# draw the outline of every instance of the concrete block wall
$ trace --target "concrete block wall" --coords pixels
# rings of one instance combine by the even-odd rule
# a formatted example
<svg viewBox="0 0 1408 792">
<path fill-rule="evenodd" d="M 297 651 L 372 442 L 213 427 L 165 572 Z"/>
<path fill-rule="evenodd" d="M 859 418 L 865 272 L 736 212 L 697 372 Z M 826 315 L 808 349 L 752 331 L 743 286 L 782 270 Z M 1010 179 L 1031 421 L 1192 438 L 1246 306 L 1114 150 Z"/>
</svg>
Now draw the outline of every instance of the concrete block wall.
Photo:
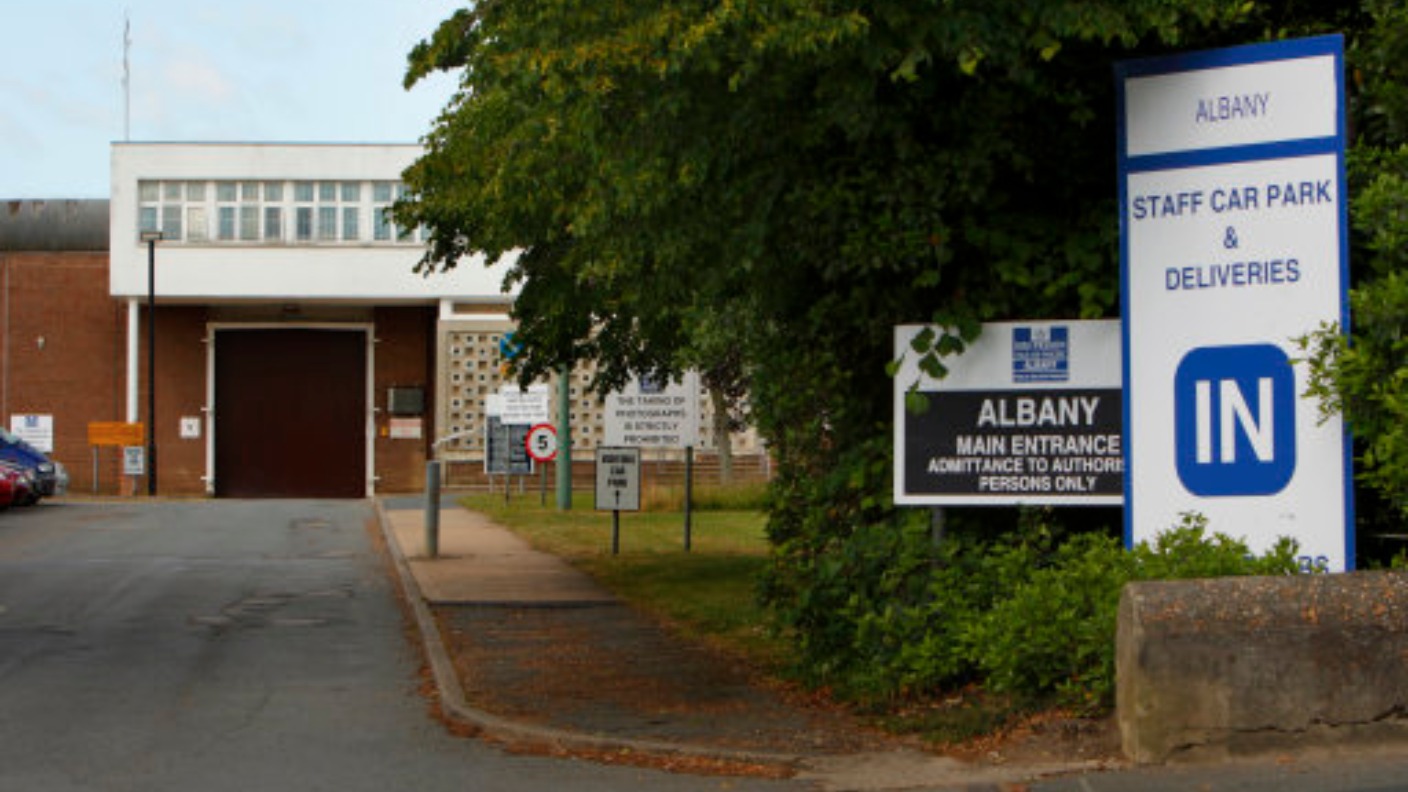
<svg viewBox="0 0 1408 792">
<path fill-rule="evenodd" d="M 1315 748 L 1334 748 L 1386 742 L 1408 745 L 1408 572 L 1375 572 L 1350 574 L 1133 583 L 1126 587 L 1120 602 L 1117 646 L 1117 714 L 1125 754 L 1138 763 L 1158 763 Z"/>
</svg>

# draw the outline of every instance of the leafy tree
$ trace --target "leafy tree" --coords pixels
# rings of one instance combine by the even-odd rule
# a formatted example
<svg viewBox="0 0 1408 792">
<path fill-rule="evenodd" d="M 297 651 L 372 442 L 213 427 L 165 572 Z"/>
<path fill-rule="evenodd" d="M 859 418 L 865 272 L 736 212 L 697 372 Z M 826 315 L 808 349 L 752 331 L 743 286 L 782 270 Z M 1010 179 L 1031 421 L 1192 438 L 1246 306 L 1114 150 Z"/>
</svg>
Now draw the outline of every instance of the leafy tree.
<svg viewBox="0 0 1408 792">
<path fill-rule="evenodd" d="M 737 359 L 736 375 L 748 385 L 752 419 L 779 461 L 768 528 L 777 553 L 765 591 L 819 667 L 855 647 L 855 620 L 837 617 L 893 576 L 894 542 L 919 538 L 889 501 L 890 328 L 904 321 L 959 328 L 957 335 L 934 334 L 924 355 L 931 367 L 974 335 L 980 321 L 1026 317 L 1109 316 L 1118 308 L 1117 210 L 1114 186 L 1112 63 L 1124 57 L 1329 29 L 1355 13 L 1332 4 L 1209 0 L 733 0 L 483 0 L 448 20 L 412 53 L 408 83 L 436 69 L 459 70 L 462 87 L 426 138 L 426 154 L 404 174 L 414 195 L 395 207 L 400 222 L 431 229 L 425 272 L 448 268 L 472 250 L 513 259 L 521 377 L 533 378 L 587 357 L 599 361 L 599 387 L 612 388 L 634 373 L 662 374 Z M 925 575 L 922 562 L 904 574 Z"/>
<path fill-rule="evenodd" d="M 1352 337 L 1346 337 L 1339 326 L 1327 327 L 1303 340 L 1312 368 L 1311 393 L 1322 398 L 1325 413 L 1343 412 L 1356 434 L 1360 480 L 1382 496 L 1394 513 L 1386 522 L 1397 528 L 1408 509 L 1408 356 L 1408 190 L 1408 50 L 1408 10 L 1401 3 L 1373 0 L 1364 4 L 1371 24 L 1350 48 L 1353 126 L 1359 134 L 1349 159 L 1355 288 L 1351 293 Z"/>
</svg>

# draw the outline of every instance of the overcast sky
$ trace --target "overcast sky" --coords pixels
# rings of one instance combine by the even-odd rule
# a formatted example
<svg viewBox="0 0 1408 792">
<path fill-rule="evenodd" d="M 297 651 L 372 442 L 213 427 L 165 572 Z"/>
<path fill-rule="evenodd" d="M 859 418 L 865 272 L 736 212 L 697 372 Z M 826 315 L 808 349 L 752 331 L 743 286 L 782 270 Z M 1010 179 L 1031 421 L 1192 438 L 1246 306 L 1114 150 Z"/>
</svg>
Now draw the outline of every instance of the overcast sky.
<svg viewBox="0 0 1408 792">
<path fill-rule="evenodd" d="M 454 78 L 438 74 L 406 92 L 401 86 L 408 51 L 465 0 L 0 0 L 0 199 L 104 198 L 108 195 L 111 142 L 124 140 L 124 24 L 130 19 L 130 137 L 131 141 L 418 142 L 453 93 Z"/>
</svg>

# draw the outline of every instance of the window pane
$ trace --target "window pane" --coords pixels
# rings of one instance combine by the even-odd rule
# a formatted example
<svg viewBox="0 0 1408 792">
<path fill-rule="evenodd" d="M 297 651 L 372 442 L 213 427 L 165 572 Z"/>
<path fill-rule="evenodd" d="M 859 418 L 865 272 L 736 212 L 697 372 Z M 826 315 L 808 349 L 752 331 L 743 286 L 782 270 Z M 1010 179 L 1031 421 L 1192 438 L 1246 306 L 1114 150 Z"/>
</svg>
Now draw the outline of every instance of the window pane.
<svg viewBox="0 0 1408 792">
<path fill-rule="evenodd" d="M 193 202 L 205 201 L 206 197 L 206 182 L 201 182 L 193 181 L 187 183 L 186 188 L 188 199 Z"/>
<path fill-rule="evenodd" d="M 163 201 L 178 202 L 182 200 L 183 184 L 180 182 L 165 182 L 163 185 Z"/>
<path fill-rule="evenodd" d="M 373 201 L 380 203 L 390 202 L 392 198 L 393 185 L 389 182 L 375 182 L 373 185 Z"/>
<path fill-rule="evenodd" d="M 165 240 L 178 241 L 182 239 L 182 207 L 178 205 L 169 205 L 162 208 L 162 233 Z"/>
<path fill-rule="evenodd" d="M 259 239 L 258 227 L 259 219 L 259 208 L 256 206 L 242 206 L 240 209 L 240 239 L 248 241 Z"/>
<path fill-rule="evenodd" d="M 208 240 L 208 232 L 206 211 L 204 207 L 188 207 L 187 212 L 187 240 L 193 242 L 202 242 Z"/>
<path fill-rule="evenodd" d="M 346 203 L 355 202 L 360 201 L 361 189 L 361 184 L 358 182 L 343 182 L 341 186 L 341 200 Z"/>
<path fill-rule="evenodd" d="M 314 195 L 314 186 L 312 182 L 296 182 L 294 186 L 294 192 L 295 200 L 299 202 L 312 202 Z"/>
<path fill-rule="evenodd" d="M 337 209 L 334 207 L 319 207 L 318 218 L 318 238 L 321 240 L 335 240 L 337 237 Z"/>
<path fill-rule="evenodd" d="M 343 227 L 342 239 L 350 241 L 354 241 L 359 239 L 359 209 L 356 207 L 344 207 L 343 212 Z"/>
<path fill-rule="evenodd" d="M 236 200 L 237 196 L 237 185 L 233 182 L 216 182 L 216 197 L 218 201 L 225 202 L 232 202 Z"/>
<path fill-rule="evenodd" d="M 392 231 L 387 209 L 383 207 L 378 207 L 374 209 L 373 217 L 374 223 L 374 239 L 378 241 L 389 241 L 392 237 Z"/>
<path fill-rule="evenodd" d="M 259 200 L 260 187 L 260 183 L 256 182 L 246 182 L 241 185 L 241 200 L 245 202 L 255 202 Z"/>
<path fill-rule="evenodd" d="M 139 200 L 143 202 L 156 202 L 159 198 L 159 183 L 150 181 L 140 181 L 138 186 Z"/>
<path fill-rule="evenodd" d="M 219 207 L 218 212 L 219 227 L 218 232 L 218 238 L 221 240 L 235 240 L 235 224 L 236 216 L 234 207 Z"/>
<path fill-rule="evenodd" d="M 264 200 L 267 202 L 281 202 L 283 199 L 283 182 L 266 182 L 264 185 Z"/>
<path fill-rule="evenodd" d="M 278 207 L 265 207 L 264 212 L 264 239 L 277 241 L 282 239 L 282 210 Z"/>
<path fill-rule="evenodd" d="M 139 208 L 139 231 L 154 231 L 158 230 L 158 225 L 157 208 L 154 206 L 144 206 Z"/>
<path fill-rule="evenodd" d="M 337 183 L 333 182 L 321 182 L 318 186 L 319 193 L 318 198 L 320 202 L 326 202 L 331 203 L 337 201 Z"/>
<path fill-rule="evenodd" d="M 296 211 L 296 239 L 299 241 L 311 241 L 313 237 L 313 213 L 311 208 L 305 207 L 299 207 Z"/>
</svg>

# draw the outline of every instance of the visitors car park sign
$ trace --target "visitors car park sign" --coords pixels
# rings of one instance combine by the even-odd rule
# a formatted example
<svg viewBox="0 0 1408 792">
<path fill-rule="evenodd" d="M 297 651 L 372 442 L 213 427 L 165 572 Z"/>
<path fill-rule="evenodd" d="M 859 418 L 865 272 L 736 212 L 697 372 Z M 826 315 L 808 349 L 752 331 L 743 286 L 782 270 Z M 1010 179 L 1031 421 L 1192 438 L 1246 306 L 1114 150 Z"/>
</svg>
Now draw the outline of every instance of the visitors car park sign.
<svg viewBox="0 0 1408 792">
<path fill-rule="evenodd" d="M 1353 566 L 1350 444 L 1339 418 L 1321 419 L 1316 401 L 1306 398 L 1307 371 L 1296 359 L 1295 339 L 1331 322 L 1347 327 L 1347 250 L 1344 163 L 1345 129 L 1342 38 L 1328 36 L 1126 62 L 1117 68 L 1127 474 L 1126 535 L 1130 544 L 1154 538 L 1192 511 L 1207 516 L 1211 529 L 1244 538 L 1255 552 L 1265 551 L 1283 535 L 1299 541 L 1304 566 L 1342 571 Z"/>
<path fill-rule="evenodd" d="M 961 354 L 942 360 L 949 373 L 941 380 L 922 372 L 911 344 L 924 326 L 899 326 L 895 333 L 895 353 L 901 364 L 895 382 L 895 502 L 910 505 L 997 505 L 1026 504 L 1120 505 L 1123 489 L 1120 322 L 1108 321 L 986 323 L 979 338 Z M 911 387 L 924 398 L 925 410 L 913 413 L 905 404 Z"/>
<path fill-rule="evenodd" d="M 640 511 L 640 448 L 597 447 L 595 469 L 595 509 L 601 511 Z"/>
</svg>

